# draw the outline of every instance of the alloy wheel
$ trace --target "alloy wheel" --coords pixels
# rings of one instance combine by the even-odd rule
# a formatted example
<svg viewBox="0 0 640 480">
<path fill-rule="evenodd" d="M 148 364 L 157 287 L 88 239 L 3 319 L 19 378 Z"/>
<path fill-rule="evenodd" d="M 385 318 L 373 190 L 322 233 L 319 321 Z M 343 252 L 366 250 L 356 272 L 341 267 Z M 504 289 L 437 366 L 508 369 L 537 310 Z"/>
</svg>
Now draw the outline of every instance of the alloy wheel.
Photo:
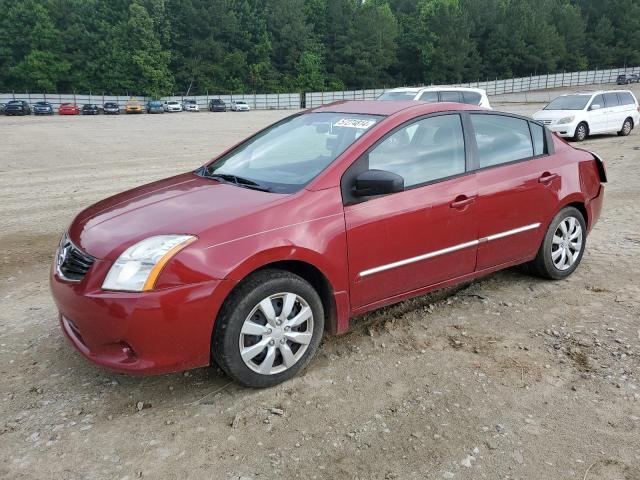
<svg viewBox="0 0 640 480">
<path fill-rule="evenodd" d="M 576 135 L 578 140 L 583 140 L 586 138 L 587 134 L 586 126 L 584 124 L 580 124 L 582 125 L 579 125 L 577 131 L 577 135 Z"/>
<path fill-rule="evenodd" d="M 574 216 L 570 216 L 563 219 L 558 226 L 553 237 L 551 252 L 551 258 L 554 265 L 558 270 L 564 271 L 572 267 L 578 259 L 582 248 L 583 236 L 582 226 Z"/>
<path fill-rule="evenodd" d="M 239 338 L 239 344 L 240 354 L 246 366 L 255 372 L 265 375 L 272 375 L 284 372 L 293 366 L 301 359 L 308 348 L 313 336 L 313 313 L 307 302 L 300 296 L 289 292 L 273 294 L 259 302 L 252 310 L 243 323 Z"/>
<path fill-rule="evenodd" d="M 628 120 L 627 119 L 623 125 L 622 131 L 625 136 L 630 134 L 632 127 L 631 122 Z"/>
</svg>

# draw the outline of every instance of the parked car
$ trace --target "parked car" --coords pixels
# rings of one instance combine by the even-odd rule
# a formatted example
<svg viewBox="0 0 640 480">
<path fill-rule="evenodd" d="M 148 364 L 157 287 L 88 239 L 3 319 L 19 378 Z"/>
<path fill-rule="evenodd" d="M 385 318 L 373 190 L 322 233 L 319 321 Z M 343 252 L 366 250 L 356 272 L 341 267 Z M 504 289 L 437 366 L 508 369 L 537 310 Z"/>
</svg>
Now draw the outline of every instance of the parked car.
<svg viewBox="0 0 640 480">
<path fill-rule="evenodd" d="M 244 101 L 232 101 L 231 103 L 231 107 L 230 107 L 232 111 L 250 111 L 250 108 L 248 104 Z"/>
<path fill-rule="evenodd" d="M 479 106 L 490 109 L 491 107 L 485 90 L 476 88 L 454 87 L 445 87 L 433 86 L 431 87 L 422 87 L 398 88 L 390 90 L 380 95 L 376 100 L 384 100 L 388 101 L 399 100 L 413 100 L 433 103 L 442 102 L 449 102 L 462 103 Z"/>
<path fill-rule="evenodd" d="M 104 114 L 114 114 L 116 115 L 120 113 L 119 105 L 117 103 L 113 102 L 105 102 L 103 106 L 103 110 Z"/>
<path fill-rule="evenodd" d="M 182 112 L 183 108 L 181 103 L 177 101 L 165 101 L 163 105 L 165 113 L 166 112 Z"/>
<path fill-rule="evenodd" d="M 74 103 L 63 103 L 59 106 L 58 113 L 60 115 L 78 115 L 80 114 L 80 110 L 78 106 Z"/>
<path fill-rule="evenodd" d="M 631 79 L 630 75 L 622 74 L 618 76 L 617 79 L 616 83 L 619 85 L 624 85 L 629 84 L 631 83 Z"/>
<path fill-rule="evenodd" d="M 185 100 L 183 103 L 183 110 L 186 111 L 197 112 L 199 111 L 199 107 L 196 101 L 194 100 Z"/>
<path fill-rule="evenodd" d="M 163 103 L 159 101 L 149 101 L 146 107 L 147 113 L 151 114 L 152 113 L 164 113 Z"/>
<path fill-rule="evenodd" d="M 640 75 L 636 74 L 632 74 L 630 75 L 629 76 L 632 84 L 633 83 L 640 83 Z"/>
<path fill-rule="evenodd" d="M 544 124 L 552 131 L 563 137 L 571 138 L 575 141 L 584 141 L 589 135 L 596 134 L 617 133 L 622 136 L 629 135 L 633 129 L 640 121 L 640 113 L 638 109 L 638 102 L 634 94 L 627 90 L 612 90 L 580 93 L 563 95 L 556 98 L 543 109 L 534 114 L 533 118 Z"/>
<path fill-rule="evenodd" d="M 92 104 L 84 104 L 82 108 L 82 114 L 85 115 L 98 115 L 100 112 L 98 105 Z"/>
<path fill-rule="evenodd" d="M 569 146 L 532 119 L 461 105 L 408 102 L 346 101 L 320 107 L 279 121 L 196 170 L 142 186 L 106 199 L 80 212 L 62 237 L 51 272 L 51 286 L 64 334 L 81 354 L 100 365 L 122 372 L 147 373 L 172 372 L 217 363 L 230 377 L 247 386 L 267 387 L 289 379 L 308 364 L 325 332 L 344 333 L 350 317 L 442 287 L 466 281 L 524 262 L 539 276 L 556 280 L 567 278 L 580 265 L 588 234 L 601 216 L 606 168 L 597 155 Z"/>
<path fill-rule="evenodd" d="M 31 108 L 28 102 L 20 100 L 12 100 L 7 103 L 4 110 L 5 115 L 9 116 L 10 115 L 31 115 Z"/>
<path fill-rule="evenodd" d="M 4 113 L 5 112 L 6 104 L 4 103 L 0 103 L 0 113 Z"/>
<path fill-rule="evenodd" d="M 32 108 L 34 115 L 53 115 L 54 111 L 53 107 L 51 103 L 46 101 L 39 101 L 35 102 Z"/>
<path fill-rule="evenodd" d="M 138 101 L 134 99 L 131 99 L 125 102 L 125 113 L 128 114 L 136 114 L 143 113 L 143 109 L 142 104 Z"/>
<path fill-rule="evenodd" d="M 211 99 L 209 103 L 209 110 L 212 112 L 226 112 L 226 106 L 225 102 L 220 99 Z"/>
</svg>

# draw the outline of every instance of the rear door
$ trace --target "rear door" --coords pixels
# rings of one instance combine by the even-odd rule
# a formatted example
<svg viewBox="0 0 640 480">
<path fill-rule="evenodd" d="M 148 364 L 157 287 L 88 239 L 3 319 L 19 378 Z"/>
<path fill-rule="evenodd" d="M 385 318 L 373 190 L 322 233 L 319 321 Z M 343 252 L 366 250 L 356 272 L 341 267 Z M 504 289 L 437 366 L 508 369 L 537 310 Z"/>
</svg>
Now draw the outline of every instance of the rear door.
<svg viewBox="0 0 640 480">
<path fill-rule="evenodd" d="M 547 137 L 543 128 L 538 124 L 521 118 L 501 114 L 471 113 L 469 117 L 477 144 L 478 219 L 479 239 L 477 266 L 478 271 L 530 258 L 537 252 L 548 221 L 557 205 L 561 179 L 551 154 L 552 144 L 547 145 Z"/>
<path fill-rule="evenodd" d="M 447 113 L 428 117 L 405 124 L 380 141 L 350 167 L 343 177 L 343 190 L 348 250 L 351 302 L 354 309 L 385 303 L 394 297 L 473 272 L 475 266 L 477 242 L 476 180 L 466 161 L 466 147 L 460 115 Z M 384 196 L 359 199 L 349 198 L 353 180 L 358 173 L 371 169 L 376 169 L 394 172 L 404 178 L 405 187 L 404 191 Z"/>
<path fill-rule="evenodd" d="M 607 119 L 607 125 L 606 132 L 615 132 L 620 131 L 625 118 L 624 106 L 621 107 L 617 92 L 608 92 L 603 95 L 606 107 Z"/>
</svg>

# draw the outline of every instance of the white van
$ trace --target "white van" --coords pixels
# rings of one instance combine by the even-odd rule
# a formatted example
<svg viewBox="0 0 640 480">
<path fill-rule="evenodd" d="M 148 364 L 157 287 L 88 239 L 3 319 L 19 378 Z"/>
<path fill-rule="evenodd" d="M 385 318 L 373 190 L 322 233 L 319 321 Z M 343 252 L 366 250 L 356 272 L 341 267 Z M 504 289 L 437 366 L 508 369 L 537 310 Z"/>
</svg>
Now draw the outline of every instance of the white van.
<svg viewBox="0 0 640 480">
<path fill-rule="evenodd" d="M 379 96 L 376 100 L 385 100 L 389 101 L 396 100 L 414 100 L 433 103 L 442 102 L 452 102 L 476 105 L 486 108 L 491 109 L 489 101 L 485 90 L 475 88 L 459 87 L 433 86 L 429 87 L 414 87 L 398 88 L 387 91 Z"/>
<path fill-rule="evenodd" d="M 632 92 L 627 90 L 613 90 L 608 91 L 584 92 L 559 96 L 544 108 L 533 115 L 534 119 L 544 124 L 552 131 L 563 137 L 571 138 L 575 141 L 582 141 L 592 134 L 617 133 L 622 136 L 629 135 L 634 127 L 640 122 L 640 113 L 638 105 L 638 101 Z"/>
</svg>

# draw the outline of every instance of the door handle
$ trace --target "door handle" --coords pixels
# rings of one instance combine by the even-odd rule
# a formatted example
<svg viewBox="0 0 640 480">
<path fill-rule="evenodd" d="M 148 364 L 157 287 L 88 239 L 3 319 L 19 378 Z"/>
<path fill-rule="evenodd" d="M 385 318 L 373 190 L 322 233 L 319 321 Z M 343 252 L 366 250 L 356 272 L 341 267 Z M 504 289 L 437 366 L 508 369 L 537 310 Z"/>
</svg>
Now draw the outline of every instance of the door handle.
<svg viewBox="0 0 640 480">
<path fill-rule="evenodd" d="M 452 208 L 460 209 L 474 203 L 475 199 L 475 197 L 468 197 L 465 195 L 459 195 L 450 205 L 451 209 Z"/>
<path fill-rule="evenodd" d="M 549 183 L 554 180 L 560 177 L 558 176 L 560 175 L 553 173 L 545 172 L 539 177 L 538 181 L 541 183 Z"/>
</svg>

